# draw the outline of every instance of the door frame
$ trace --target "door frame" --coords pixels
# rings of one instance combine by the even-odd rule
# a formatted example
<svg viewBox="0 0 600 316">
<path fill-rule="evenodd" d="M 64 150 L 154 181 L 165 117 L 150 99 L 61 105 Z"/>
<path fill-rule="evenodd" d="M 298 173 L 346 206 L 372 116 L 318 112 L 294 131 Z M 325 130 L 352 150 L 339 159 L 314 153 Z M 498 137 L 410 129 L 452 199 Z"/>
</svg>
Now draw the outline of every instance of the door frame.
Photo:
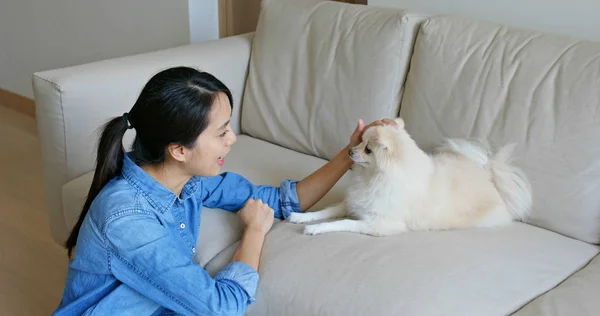
<svg viewBox="0 0 600 316">
<path fill-rule="evenodd" d="M 219 24 L 219 38 L 227 37 L 233 35 L 233 0 L 218 0 Z"/>
</svg>

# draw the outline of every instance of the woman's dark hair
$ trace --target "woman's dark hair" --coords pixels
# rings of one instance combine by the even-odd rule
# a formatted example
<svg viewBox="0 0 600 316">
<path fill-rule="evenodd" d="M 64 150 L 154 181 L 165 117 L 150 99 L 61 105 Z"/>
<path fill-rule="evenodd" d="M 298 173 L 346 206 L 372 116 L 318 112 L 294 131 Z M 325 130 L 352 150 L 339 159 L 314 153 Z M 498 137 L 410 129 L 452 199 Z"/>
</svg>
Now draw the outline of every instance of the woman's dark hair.
<svg viewBox="0 0 600 316">
<path fill-rule="evenodd" d="M 211 74 L 186 67 L 176 67 L 159 72 L 150 79 L 142 90 L 137 100 L 129 112 L 114 118 L 104 125 L 97 149 L 96 167 L 93 180 L 84 205 L 78 220 L 65 244 L 70 258 L 76 244 L 81 226 L 92 202 L 103 188 L 112 178 L 121 175 L 125 150 L 122 144 L 123 137 L 128 128 L 135 128 L 136 136 L 132 145 L 132 150 L 135 154 L 135 160 L 139 165 L 148 164 L 159 164 L 165 162 L 166 148 L 169 144 L 174 143 L 190 148 L 194 147 L 196 139 L 207 126 L 212 105 L 219 92 L 226 94 L 232 107 L 233 103 L 232 94 L 226 86 Z"/>
</svg>

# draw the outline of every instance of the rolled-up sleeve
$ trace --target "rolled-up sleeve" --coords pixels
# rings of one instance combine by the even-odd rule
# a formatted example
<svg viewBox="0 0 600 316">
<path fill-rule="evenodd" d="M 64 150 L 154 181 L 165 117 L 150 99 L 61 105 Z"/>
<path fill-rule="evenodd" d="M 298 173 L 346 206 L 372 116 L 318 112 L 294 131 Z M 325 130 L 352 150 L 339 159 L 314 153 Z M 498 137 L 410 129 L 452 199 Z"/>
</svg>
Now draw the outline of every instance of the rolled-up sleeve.
<svg viewBox="0 0 600 316">
<path fill-rule="evenodd" d="M 245 263 L 237 261 L 239 262 L 232 262 L 225 266 L 220 272 L 215 275 L 215 279 L 224 282 L 232 282 L 243 289 L 249 297 L 249 303 L 251 304 L 255 302 L 254 298 L 256 293 L 258 281 L 259 276 L 255 270 L 249 265 Z"/>
<path fill-rule="evenodd" d="M 189 256 L 181 251 L 165 227 L 152 214 L 137 213 L 120 217 L 107 224 L 104 233 L 110 271 L 120 281 L 164 307 L 183 315 L 243 315 L 248 305 L 253 302 L 259 278 L 258 273 L 250 266 L 241 262 L 233 262 L 224 267 L 213 279 L 202 267 L 193 263 Z"/>
<path fill-rule="evenodd" d="M 280 201 L 281 207 L 279 216 L 275 215 L 280 218 L 287 219 L 292 212 L 302 212 L 300 205 L 299 200 L 296 189 L 297 181 L 285 180 L 280 183 L 279 192 L 280 190 Z"/>
<path fill-rule="evenodd" d="M 266 185 L 255 185 L 240 175 L 235 173 L 228 172 L 214 177 L 201 178 L 200 182 L 201 188 L 201 196 L 203 205 L 212 208 L 219 208 L 230 211 L 236 211 L 242 208 L 248 199 L 260 199 L 274 210 L 274 216 L 278 218 L 285 219 L 293 212 L 301 212 L 299 201 L 296 188 L 297 181 L 287 179 L 282 181 L 279 187 L 275 187 Z"/>
</svg>

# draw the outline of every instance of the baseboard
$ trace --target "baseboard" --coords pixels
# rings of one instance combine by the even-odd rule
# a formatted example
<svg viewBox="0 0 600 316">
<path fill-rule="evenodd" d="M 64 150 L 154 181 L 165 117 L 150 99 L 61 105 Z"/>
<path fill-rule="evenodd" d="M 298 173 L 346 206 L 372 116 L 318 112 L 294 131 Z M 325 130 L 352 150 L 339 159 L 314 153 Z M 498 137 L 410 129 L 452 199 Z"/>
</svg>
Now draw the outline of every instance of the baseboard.
<svg viewBox="0 0 600 316">
<path fill-rule="evenodd" d="M 9 91 L 8 90 L 0 89 L 0 105 L 14 110 L 24 114 L 31 117 L 35 117 L 35 102 L 31 99 Z"/>
</svg>

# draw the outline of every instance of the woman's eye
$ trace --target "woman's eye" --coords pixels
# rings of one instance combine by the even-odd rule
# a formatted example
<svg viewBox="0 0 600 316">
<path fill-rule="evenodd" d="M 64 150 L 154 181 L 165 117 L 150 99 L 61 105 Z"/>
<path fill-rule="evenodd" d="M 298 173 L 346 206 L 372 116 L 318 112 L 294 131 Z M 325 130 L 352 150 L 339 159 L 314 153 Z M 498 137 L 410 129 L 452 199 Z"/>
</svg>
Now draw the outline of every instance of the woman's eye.
<svg viewBox="0 0 600 316">
<path fill-rule="evenodd" d="M 367 147 L 365 147 L 365 152 L 366 154 L 370 154 L 373 152 Z"/>
<path fill-rule="evenodd" d="M 225 130 L 225 132 L 224 132 L 218 136 L 223 137 L 230 131 L 227 130 Z"/>
</svg>

